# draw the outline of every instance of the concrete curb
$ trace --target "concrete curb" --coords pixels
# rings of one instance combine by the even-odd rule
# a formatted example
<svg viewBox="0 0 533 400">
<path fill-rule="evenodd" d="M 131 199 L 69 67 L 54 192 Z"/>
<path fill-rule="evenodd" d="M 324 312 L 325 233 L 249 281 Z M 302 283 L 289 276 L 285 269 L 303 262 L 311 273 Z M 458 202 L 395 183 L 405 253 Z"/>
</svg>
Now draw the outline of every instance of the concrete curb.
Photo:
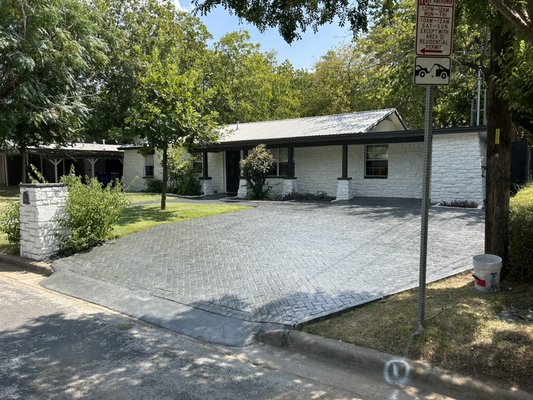
<svg viewBox="0 0 533 400">
<path fill-rule="evenodd" d="M 5 262 L 3 263 L 14 265 L 25 270 L 35 272 L 41 274 L 45 276 L 50 276 L 54 271 L 50 263 L 45 262 L 41 261 L 36 261 L 26 258 L 10 254 L 0 253 L 0 262 Z"/>
<path fill-rule="evenodd" d="M 261 332 L 257 337 L 258 341 L 271 345 L 290 349 L 299 352 L 316 356 L 345 364 L 372 374 L 379 374 L 388 382 L 393 384 L 417 386 L 419 384 L 433 388 L 438 393 L 455 398 L 466 399 L 533 400 L 533 395 L 518 389 L 507 389 L 448 371 L 425 363 L 406 359 L 358 346 L 293 330 L 274 330 Z"/>
</svg>

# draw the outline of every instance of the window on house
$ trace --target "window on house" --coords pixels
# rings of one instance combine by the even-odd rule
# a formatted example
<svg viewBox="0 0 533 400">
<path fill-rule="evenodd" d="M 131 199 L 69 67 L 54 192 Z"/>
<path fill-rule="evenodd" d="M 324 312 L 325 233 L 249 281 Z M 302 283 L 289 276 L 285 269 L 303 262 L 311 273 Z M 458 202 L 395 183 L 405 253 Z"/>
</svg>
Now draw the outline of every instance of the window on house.
<svg viewBox="0 0 533 400">
<path fill-rule="evenodd" d="M 150 153 L 152 154 L 148 154 L 144 155 L 144 173 L 145 177 L 152 178 L 154 177 L 154 153 Z"/>
<path fill-rule="evenodd" d="M 269 175 L 274 176 L 284 176 L 288 175 L 289 171 L 288 154 L 288 148 L 281 148 L 279 149 L 270 149 L 274 159 L 274 163 L 272 167 L 271 171 Z"/>
<path fill-rule="evenodd" d="M 388 174 L 388 145 L 367 145 L 365 149 L 365 178 L 387 178 Z"/>
<path fill-rule="evenodd" d="M 194 157 L 192 161 L 192 168 L 194 172 L 198 174 L 202 174 L 203 170 L 203 161 L 201 157 L 200 158 L 192 156 Z"/>
</svg>

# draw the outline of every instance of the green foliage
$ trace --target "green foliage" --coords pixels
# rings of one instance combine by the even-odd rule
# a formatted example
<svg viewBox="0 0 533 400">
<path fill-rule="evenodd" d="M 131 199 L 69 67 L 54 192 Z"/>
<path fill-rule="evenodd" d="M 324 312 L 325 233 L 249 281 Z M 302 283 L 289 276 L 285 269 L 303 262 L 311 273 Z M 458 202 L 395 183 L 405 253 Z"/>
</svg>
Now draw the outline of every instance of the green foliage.
<svg viewBox="0 0 533 400">
<path fill-rule="evenodd" d="M 367 35 L 327 53 L 315 64 L 315 72 L 311 77 L 311 82 L 304 96 L 306 100 L 302 105 L 302 115 L 324 115 L 396 107 L 410 128 L 423 128 L 423 114 L 419 111 L 424 109 L 425 91 L 421 88 L 413 85 L 413 77 L 415 29 L 415 12 L 414 1 L 402 0 L 388 6 L 392 13 L 378 13 L 374 26 Z M 453 65 L 453 76 L 450 86 L 438 88 L 434 117 L 435 127 L 463 126 L 470 124 L 470 94 L 476 87 L 476 67 L 479 63 L 480 43 L 473 39 L 487 39 L 479 31 L 477 26 L 463 23 L 457 26 L 457 32 L 463 39 L 455 43 L 456 58 L 459 62 Z"/>
<path fill-rule="evenodd" d="M 197 155 L 188 156 L 185 149 L 179 147 L 175 148 L 169 149 L 169 157 L 168 161 L 169 167 L 169 179 L 170 191 L 175 194 L 182 195 L 201 195 L 201 185 L 198 176 L 198 171 L 194 170 L 193 163 L 199 160 L 199 156 Z"/>
<path fill-rule="evenodd" d="M 147 179 L 146 182 L 146 191 L 150 193 L 161 193 L 162 191 L 162 181 L 158 179 Z"/>
<path fill-rule="evenodd" d="M 518 192 L 511 200 L 510 205 L 509 228 L 509 258 L 510 264 L 507 271 L 511 277 L 524 282 L 533 283 L 533 185 L 529 185 Z"/>
<path fill-rule="evenodd" d="M 0 225 L 0 231 L 7 235 L 8 242 L 12 244 L 19 245 L 20 241 L 20 206 L 19 202 L 14 202 L 9 204 L 6 210 L 3 214 L 1 218 Z"/>
<path fill-rule="evenodd" d="M 310 28 L 316 31 L 319 26 L 333 22 L 337 17 L 341 26 L 348 24 L 354 33 L 367 28 L 367 9 L 369 0 L 358 0 L 351 2 L 344 0 L 332 0 L 298 1 L 282 2 L 274 0 L 251 1 L 235 0 L 192 0 L 199 13 L 205 14 L 220 5 L 239 17 L 253 23 L 261 31 L 271 28 L 277 27 L 281 36 L 289 43 L 300 37 L 301 33 Z"/>
<path fill-rule="evenodd" d="M 30 164 L 30 171 L 28 174 L 28 181 L 34 184 L 44 183 L 48 183 L 43 174 L 32 164 Z"/>
<path fill-rule="evenodd" d="M 245 31 L 227 33 L 215 45 L 209 61 L 209 85 L 213 88 L 214 94 L 212 101 L 214 107 L 219 113 L 221 123 L 248 122 L 279 119 L 299 116 L 301 100 L 301 92 L 296 79 L 300 72 L 294 70 L 291 64 L 287 61 L 277 66 L 275 54 L 271 52 L 262 53 L 258 44 L 251 43 L 249 33 Z"/>
<path fill-rule="evenodd" d="M 60 221 L 67 235 L 61 235 L 60 252 L 67 255 L 76 253 L 90 248 L 101 243 L 108 238 L 122 213 L 129 203 L 122 189 L 121 181 L 116 181 L 114 185 L 109 185 L 103 188 L 97 179 L 86 178 L 87 183 L 83 183 L 82 178 L 75 175 L 72 169 L 70 174 L 62 177 L 61 182 L 67 185 L 69 194 L 66 206 L 66 216 Z"/>
<path fill-rule="evenodd" d="M 240 162 L 241 167 L 245 178 L 250 186 L 252 199 L 267 199 L 270 189 L 266 183 L 266 178 L 274 163 L 274 159 L 272 155 L 265 145 L 261 144 L 253 149 L 245 159 Z"/>
<path fill-rule="evenodd" d="M 74 138 L 88 117 L 87 97 L 93 90 L 90 84 L 98 65 L 107 63 L 107 48 L 99 33 L 100 14 L 87 2 L 82 0 L 59 0 L 21 1 L 8 0 L 0 2 L 0 127 L 0 142 L 22 149 L 35 145 L 51 143 L 63 143 Z"/>
</svg>

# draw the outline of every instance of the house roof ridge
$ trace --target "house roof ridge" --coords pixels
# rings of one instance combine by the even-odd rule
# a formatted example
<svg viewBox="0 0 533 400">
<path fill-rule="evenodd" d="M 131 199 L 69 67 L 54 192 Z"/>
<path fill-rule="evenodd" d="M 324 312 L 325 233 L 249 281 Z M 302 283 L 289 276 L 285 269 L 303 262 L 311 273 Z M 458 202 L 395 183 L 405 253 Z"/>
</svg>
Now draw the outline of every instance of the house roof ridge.
<svg viewBox="0 0 533 400">
<path fill-rule="evenodd" d="M 280 119 L 259 121 L 245 122 L 239 121 L 238 124 L 241 125 L 262 124 L 292 121 L 299 121 L 313 119 L 337 117 L 342 116 L 346 116 L 360 114 L 382 112 L 387 112 L 387 116 L 394 112 L 398 112 L 396 108 L 386 108 L 382 109 L 378 109 L 359 111 L 333 114 L 312 116 L 303 117 L 287 118 Z M 229 123 L 231 124 L 226 124 L 226 126 L 236 125 L 238 123 Z"/>
</svg>

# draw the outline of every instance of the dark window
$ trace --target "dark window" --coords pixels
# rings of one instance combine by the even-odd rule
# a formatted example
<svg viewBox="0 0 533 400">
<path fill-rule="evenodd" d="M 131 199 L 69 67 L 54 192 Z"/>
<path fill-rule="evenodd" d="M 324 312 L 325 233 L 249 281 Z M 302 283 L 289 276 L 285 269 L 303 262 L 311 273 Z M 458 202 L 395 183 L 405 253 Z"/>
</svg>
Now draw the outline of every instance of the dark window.
<svg viewBox="0 0 533 400">
<path fill-rule="evenodd" d="M 388 145 L 367 145 L 365 149 L 365 178 L 387 178 L 388 174 Z"/>
<path fill-rule="evenodd" d="M 281 148 L 279 149 L 272 149 L 270 150 L 274 158 L 274 163 L 269 174 L 271 176 L 287 176 L 289 173 L 288 152 L 288 148 Z"/>
<path fill-rule="evenodd" d="M 154 155 L 153 153 L 151 154 L 146 154 L 144 157 L 144 176 L 150 178 L 154 177 Z"/>
</svg>

